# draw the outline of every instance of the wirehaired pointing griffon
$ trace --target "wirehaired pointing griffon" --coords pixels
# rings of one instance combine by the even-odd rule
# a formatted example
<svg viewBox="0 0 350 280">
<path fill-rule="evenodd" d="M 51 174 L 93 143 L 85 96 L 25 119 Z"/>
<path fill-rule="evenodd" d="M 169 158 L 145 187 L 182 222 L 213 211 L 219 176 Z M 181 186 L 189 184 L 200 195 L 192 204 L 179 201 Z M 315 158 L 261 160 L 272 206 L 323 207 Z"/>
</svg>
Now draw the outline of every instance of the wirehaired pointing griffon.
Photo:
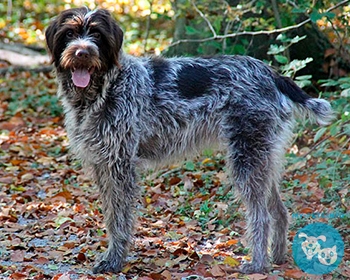
<svg viewBox="0 0 350 280">
<path fill-rule="evenodd" d="M 220 142 L 227 150 L 226 160 L 230 177 L 246 207 L 247 233 L 253 261 L 242 265 L 241 271 L 245 273 L 261 273 L 269 266 L 268 248 L 270 245 L 272 261 L 278 264 L 285 262 L 288 222 L 288 214 L 279 194 L 279 187 L 283 166 L 285 149 L 291 137 L 296 115 L 307 116 L 321 125 L 329 123 L 333 116 L 330 104 L 326 100 L 312 98 L 300 89 L 291 79 L 281 76 L 259 60 L 245 56 L 220 56 L 208 58 L 168 58 L 157 57 L 135 58 L 122 52 L 123 32 L 107 10 L 90 11 L 86 8 L 77 8 L 64 11 L 53 20 L 46 32 L 47 45 L 56 69 L 59 96 L 64 106 L 65 122 L 72 150 L 90 172 L 100 191 L 109 241 L 108 249 L 93 269 L 94 273 L 117 272 L 121 270 L 133 237 L 134 209 L 139 192 L 136 173 L 138 167 L 150 163 L 159 165 L 200 150 Z"/>
</svg>

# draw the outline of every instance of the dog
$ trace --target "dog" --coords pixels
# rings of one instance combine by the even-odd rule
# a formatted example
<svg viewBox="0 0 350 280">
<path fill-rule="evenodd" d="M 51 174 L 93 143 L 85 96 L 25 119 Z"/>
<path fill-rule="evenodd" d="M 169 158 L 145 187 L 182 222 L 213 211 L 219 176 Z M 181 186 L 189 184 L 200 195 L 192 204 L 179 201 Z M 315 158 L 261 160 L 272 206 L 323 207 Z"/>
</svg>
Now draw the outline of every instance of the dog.
<svg viewBox="0 0 350 280">
<path fill-rule="evenodd" d="M 268 269 L 270 263 L 268 252 L 270 245 L 272 261 L 278 264 L 285 262 L 287 244 L 288 214 L 279 194 L 279 185 L 282 175 L 285 150 L 291 138 L 296 117 L 307 117 L 321 125 L 329 124 L 334 116 L 331 107 L 327 101 L 310 97 L 289 78 L 281 76 L 261 61 L 247 56 L 181 57 L 172 58 L 152 57 L 137 58 L 126 54 L 122 51 L 123 33 L 121 29 L 108 11 L 101 9 L 91 11 L 86 8 L 75 8 L 64 11 L 53 20 L 46 31 L 47 47 L 55 68 L 59 96 L 64 108 L 65 122 L 71 149 L 89 172 L 99 188 L 109 242 L 108 248 L 93 269 L 93 273 L 117 272 L 121 270 L 133 237 L 135 203 L 139 194 L 136 174 L 139 168 L 148 164 L 160 165 L 199 151 L 204 148 L 219 143 L 227 150 L 227 168 L 232 181 L 246 207 L 247 233 L 252 260 L 241 265 L 242 273 L 260 273 Z"/>
</svg>

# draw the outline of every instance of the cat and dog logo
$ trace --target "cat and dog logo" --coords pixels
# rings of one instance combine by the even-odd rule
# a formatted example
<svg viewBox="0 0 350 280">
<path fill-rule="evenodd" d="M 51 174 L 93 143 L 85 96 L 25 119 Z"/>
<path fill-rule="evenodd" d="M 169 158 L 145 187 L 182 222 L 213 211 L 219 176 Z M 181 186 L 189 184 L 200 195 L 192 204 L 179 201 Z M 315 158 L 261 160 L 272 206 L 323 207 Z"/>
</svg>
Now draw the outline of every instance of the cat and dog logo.
<svg viewBox="0 0 350 280">
<path fill-rule="evenodd" d="M 298 231 L 293 241 L 292 252 L 293 250 L 293 258 L 300 269 L 307 273 L 319 275 L 329 273 L 338 267 L 344 255 L 344 243 L 338 231 L 331 226 L 323 223 L 313 223 L 304 227 Z"/>
</svg>

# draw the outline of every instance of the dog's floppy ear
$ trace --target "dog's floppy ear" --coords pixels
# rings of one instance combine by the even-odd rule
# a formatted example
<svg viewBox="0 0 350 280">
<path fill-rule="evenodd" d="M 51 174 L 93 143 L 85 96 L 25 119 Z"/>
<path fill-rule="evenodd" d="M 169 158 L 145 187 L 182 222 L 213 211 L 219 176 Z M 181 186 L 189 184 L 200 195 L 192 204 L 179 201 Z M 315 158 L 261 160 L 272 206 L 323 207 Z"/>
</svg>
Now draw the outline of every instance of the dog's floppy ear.
<svg viewBox="0 0 350 280">
<path fill-rule="evenodd" d="M 119 54 L 122 47 L 123 41 L 123 32 L 122 30 L 114 20 L 113 21 L 113 37 L 115 41 L 114 59 L 115 63 L 118 67 L 120 67 L 119 60 Z"/>
<path fill-rule="evenodd" d="M 109 44 L 111 48 L 110 51 L 109 56 L 112 60 L 113 63 L 119 67 L 120 66 L 119 61 L 119 54 L 122 47 L 123 41 L 123 32 L 121 28 L 120 28 L 112 14 L 107 10 L 101 9 L 103 10 L 99 10 L 100 14 L 105 20 L 109 27 L 110 34 L 109 39 Z"/>
<path fill-rule="evenodd" d="M 122 47 L 123 39 L 123 32 L 117 23 L 110 11 L 103 9 L 99 9 L 91 13 L 92 21 L 99 23 L 98 28 L 99 26 L 100 31 L 104 36 L 104 44 L 101 45 L 101 54 L 106 60 L 106 64 L 108 64 L 108 68 L 112 67 L 112 66 L 116 65 L 120 68 L 119 59 L 119 55 Z"/>
<path fill-rule="evenodd" d="M 48 51 L 48 52 L 51 57 L 51 63 L 55 62 L 55 59 L 53 54 L 54 42 L 54 37 L 57 31 L 59 26 L 58 20 L 56 17 L 50 24 L 46 30 L 45 34 Z"/>
</svg>

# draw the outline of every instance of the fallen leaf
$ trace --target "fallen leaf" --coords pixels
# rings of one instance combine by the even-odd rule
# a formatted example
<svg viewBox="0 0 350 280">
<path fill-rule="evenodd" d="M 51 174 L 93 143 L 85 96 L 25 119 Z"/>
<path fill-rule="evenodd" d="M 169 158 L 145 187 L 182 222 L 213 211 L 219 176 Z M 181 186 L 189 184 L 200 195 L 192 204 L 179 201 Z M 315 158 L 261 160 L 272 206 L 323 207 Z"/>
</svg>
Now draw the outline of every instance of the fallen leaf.
<svg viewBox="0 0 350 280">
<path fill-rule="evenodd" d="M 4 177 L 1 177 L 0 179 L 0 183 L 7 184 L 12 184 L 15 180 L 13 176 L 8 176 Z"/>
<path fill-rule="evenodd" d="M 86 258 L 85 254 L 80 252 L 77 256 L 77 261 L 78 259 L 81 263 L 82 262 L 86 261 L 87 258 Z"/>
<path fill-rule="evenodd" d="M 26 126 L 25 125 L 25 123 L 21 117 L 13 116 L 9 121 L 3 122 L 0 123 L 0 130 L 7 130 L 9 131 L 14 130 L 18 128 Z"/>
<path fill-rule="evenodd" d="M 10 278 L 8 279 L 21 280 L 28 279 L 28 275 L 26 274 L 20 273 L 18 272 L 14 272 L 16 273 L 12 273 Z"/>
<path fill-rule="evenodd" d="M 161 274 L 166 280 L 171 280 L 172 279 L 172 275 L 171 274 L 168 270 L 164 270 Z"/>
<path fill-rule="evenodd" d="M 228 240 L 226 243 L 227 246 L 230 246 L 235 245 L 240 241 L 236 239 L 230 239 L 232 240 Z"/>
<path fill-rule="evenodd" d="M 16 250 L 11 253 L 11 261 L 16 262 L 23 262 L 24 258 L 25 252 L 24 250 Z"/>
<path fill-rule="evenodd" d="M 240 261 L 236 259 L 229 256 L 227 256 L 224 260 L 224 262 L 223 263 L 228 265 L 232 267 L 235 267 L 239 265 L 240 263 Z"/>
<path fill-rule="evenodd" d="M 304 207 L 300 209 L 299 212 L 303 214 L 305 214 L 314 213 L 314 209 L 313 209 L 309 207 Z"/>
<path fill-rule="evenodd" d="M 267 279 L 268 276 L 263 274 L 259 274 L 255 273 L 256 274 L 251 274 L 247 275 L 250 280 L 258 280 Z"/>
<path fill-rule="evenodd" d="M 210 272 L 211 272 L 213 276 L 217 277 L 221 276 L 225 276 L 226 274 L 224 270 L 223 271 L 219 265 L 215 265 L 211 268 Z"/>
<path fill-rule="evenodd" d="M 36 259 L 35 262 L 35 263 L 40 264 L 44 264 L 48 262 L 48 259 L 44 257 L 40 257 Z"/>
<path fill-rule="evenodd" d="M 210 263 L 214 262 L 214 260 L 212 256 L 207 254 L 205 254 L 201 257 L 200 261 L 203 263 L 205 263 L 212 264 Z"/>
<path fill-rule="evenodd" d="M 69 277 L 69 273 L 65 272 L 67 273 L 63 273 L 59 278 L 58 276 L 57 280 L 71 280 L 70 275 Z"/>
<path fill-rule="evenodd" d="M 27 182 L 33 179 L 34 177 L 35 176 L 31 173 L 25 173 L 27 174 L 23 174 L 21 177 L 21 179 L 22 183 Z"/>
<path fill-rule="evenodd" d="M 300 270 L 298 269 L 287 269 L 289 270 L 285 270 L 284 275 L 286 277 L 295 279 L 299 279 L 303 277 L 305 277 L 308 275 L 306 274 Z"/>
<path fill-rule="evenodd" d="M 181 182 L 182 181 L 181 178 L 177 177 L 171 177 L 169 180 L 169 184 L 171 185 L 175 185 Z"/>
</svg>

